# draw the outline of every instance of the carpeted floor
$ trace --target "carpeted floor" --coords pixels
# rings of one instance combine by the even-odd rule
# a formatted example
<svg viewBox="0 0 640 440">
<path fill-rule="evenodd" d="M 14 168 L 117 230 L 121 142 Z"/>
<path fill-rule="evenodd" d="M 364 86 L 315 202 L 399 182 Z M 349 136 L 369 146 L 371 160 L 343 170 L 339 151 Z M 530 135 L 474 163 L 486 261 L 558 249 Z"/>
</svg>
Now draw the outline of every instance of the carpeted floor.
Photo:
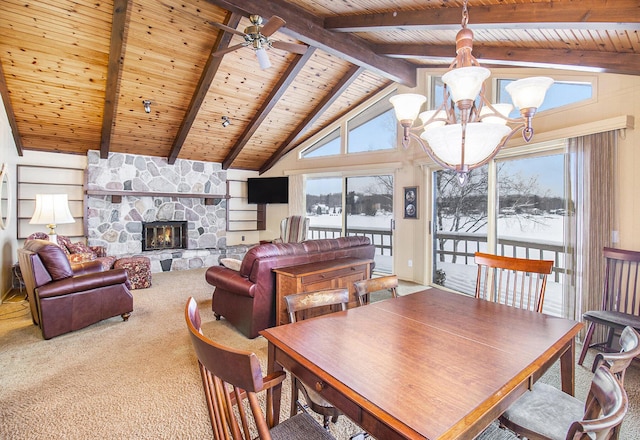
<svg viewBox="0 0 640 440">
<path fill-rule="evenodd" d="M 204 268 L 190 271 L 153 274 L 153 288 L 134 291 L 134 312 L 128 322 L 123 322 L 118 316 L 76 332 L 45 341 L 32 323 L 27 303 L 18 299 L 0 304 L 0 439 L 192 439 L 211 438 L 212 434 L 195 356 L 184 323 L 184 306 L 189 296 L 194 296 L 200 306 L 204 334 L 227 345 L 254 351 L 265 363 L 267 343 L 262 337 L 250 341 L 224 321 L 215 321 L 211 311 L 211 287 L 204 281 Z M 630 411 L 624 423 L 620 439 L 624 440 L 640 438 L 640 369 L 634 364 L 625 379 L 630 400 Z M 330 427 L 337 438 L 345 439 L 361 430 L 342 416 L 338 423 Z M 576 397 L 584 399 L 591 376 L 589 369 L 577 367 Z M 555 365 L 542 380 L 559 385 L 559 369 Z M 283 391 L 282 417 L 286 419 L 289 409 L 288 380 Z M 591 353 L 584 365 L 594 359 Z M 407 287 L 403 291 L 408 294 L 413 288 Z"/>
</svg>

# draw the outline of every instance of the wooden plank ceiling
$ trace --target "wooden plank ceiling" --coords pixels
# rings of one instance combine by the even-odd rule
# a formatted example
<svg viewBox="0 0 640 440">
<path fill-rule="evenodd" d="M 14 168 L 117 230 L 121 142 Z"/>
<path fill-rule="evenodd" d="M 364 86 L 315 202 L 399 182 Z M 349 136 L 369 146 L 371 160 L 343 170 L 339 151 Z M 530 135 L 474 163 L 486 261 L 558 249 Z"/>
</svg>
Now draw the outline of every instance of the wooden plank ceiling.
<svg viewBox="0 0 640 440">
<path fill-rule="evenodd" d="M 176 158 L 220 162 L 222 167 L 266 171 L 291 149 L 393 81 L 413 86 L 417 67 L 445 67 L 453 60 L 455 36 L 461 25 L 462 1 L 400 0 L 268 0 L 106 0 L 101 2 L 78 0 L 3 0 L 0 6 L 0 90 L 19 153 L 30 150 L 86 154 L 87 150 L 100 150 L 104 158 L 110 152 L 126 152 L 167 158 L 171 164 Z M 469 0 L 469 27 L 474 30 L 474 55 L 486 65 L 539 66 L 640 75 L 640 2 L 633 0 L 550 0 Z M 272 48 L 267 51 L 272 67 L 261 71 L 252 47 L 244 47 L 221 56 L 211 56 L 214 51 L 245 42 L 241 36 L 221 30 L 210 22 L 223 23 L 242 32 L 250 23 L 248 15 L 280 16 L 287 22 L 270 37 L 272 41 L 306 44 L 310 49 L 303 55 Z M 145 113 L 142 100 L 151 100 L 151 113 Z M 227 116 L 232 124 L 222 127 L 222 117 Z"/>
</svg>

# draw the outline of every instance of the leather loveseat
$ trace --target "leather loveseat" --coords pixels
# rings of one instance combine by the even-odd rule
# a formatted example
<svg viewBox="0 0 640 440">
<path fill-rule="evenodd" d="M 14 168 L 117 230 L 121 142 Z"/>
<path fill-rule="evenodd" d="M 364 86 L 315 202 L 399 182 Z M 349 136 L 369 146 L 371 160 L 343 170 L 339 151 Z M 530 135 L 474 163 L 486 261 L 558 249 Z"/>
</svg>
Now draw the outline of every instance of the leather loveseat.
<svg viewBox="0 0 640 440">
<path fill-rule="evenodd" d="M 71 264 L 63 251 L 58 245 L 45 240 L 27 240 L 22 249 L 18 249 L 19 264 L 25 283 L 34 324 L 40 326 L 44 340 L 86 327 L 99 321 L 119 315 L 126 321 L 133 310 L 133 298 L 129 290 L 127 274 L 124 268 L 104 271 L 100 261 Z"/>
<path fill-rule="evenodd" d="M 205 276 L 208 283 L 215 286 L 212 302 L 212 309 L 217 319 L 223 316 L 239 330 L 249 338 L 255 338 L 261 330 L 275 325 L 275 275 L 271 269 L 282 267 L 348 257 L 363 259 L 374 259 L 375 249 L 368 237 L 358 236 L 351 236 L 334 239 L 311 240 L 300 243 L 261 244 L 250 249 L 244 257 L 239 272 L 223 266 L 213 266 L 208 269 Z"/>
</svg>

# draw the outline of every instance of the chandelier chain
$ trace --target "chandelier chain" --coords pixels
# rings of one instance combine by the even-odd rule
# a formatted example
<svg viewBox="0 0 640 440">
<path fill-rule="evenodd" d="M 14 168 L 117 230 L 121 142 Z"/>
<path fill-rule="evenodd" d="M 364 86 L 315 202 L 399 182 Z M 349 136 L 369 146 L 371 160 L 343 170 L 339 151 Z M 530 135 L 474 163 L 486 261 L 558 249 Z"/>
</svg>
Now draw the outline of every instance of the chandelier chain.
<svg viewBox="0 0 640 440">
<path fill-rule="evenodd" d="M 464 0 L 463 4 L 462 15 L 462 19 L 461 24 L 462 28 L 466 28 L 468 23 L 469 14 L 468 13 L 468 0 Z"/>
</svg>

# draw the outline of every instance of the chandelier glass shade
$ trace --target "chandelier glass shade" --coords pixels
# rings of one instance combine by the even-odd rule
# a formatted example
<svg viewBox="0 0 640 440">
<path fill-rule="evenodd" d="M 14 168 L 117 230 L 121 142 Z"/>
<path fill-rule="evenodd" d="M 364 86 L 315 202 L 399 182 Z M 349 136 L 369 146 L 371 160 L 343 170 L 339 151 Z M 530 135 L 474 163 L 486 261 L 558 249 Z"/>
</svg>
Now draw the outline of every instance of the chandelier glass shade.
<svg viewBox="0 0 640 440">
<path fill-rule="evenodd" d="M 456 38 L 456 57 L 442 77 L 444 85 L 444 101 L 436 110 L 420 111 L 427 98 L 419 94 L 399 94 L 390 98 L 397 118 L 403 129 L 402 145 L 407 149 L 411 140 L 416 140 L 425 152 L 440 166 L 457 172 L 460 185 L 466 182 L 468 172 L 489 162 L 515 133 L 521 130 L 524 141 L 529 142 L 533 136 L 532 118 L 543 101 L 547 90 L 554 82 L 549 77 L 534 77 L 522 79 L 509 83 L 505 89 L 510 95 L 513 103 L 520 113 L 520 118 L 509 118 L 513 106 L 509 104 L 492 104 L 485 96 L 484 81 L 491 76 L 490 70 L 480 66 L 472 54 L 473 34 L 466 26 L 468 20 L 467 1 L 464 1 L 462 27 Z M 422 124 L 413 127 L 417 117 Z"/>
</svg>

